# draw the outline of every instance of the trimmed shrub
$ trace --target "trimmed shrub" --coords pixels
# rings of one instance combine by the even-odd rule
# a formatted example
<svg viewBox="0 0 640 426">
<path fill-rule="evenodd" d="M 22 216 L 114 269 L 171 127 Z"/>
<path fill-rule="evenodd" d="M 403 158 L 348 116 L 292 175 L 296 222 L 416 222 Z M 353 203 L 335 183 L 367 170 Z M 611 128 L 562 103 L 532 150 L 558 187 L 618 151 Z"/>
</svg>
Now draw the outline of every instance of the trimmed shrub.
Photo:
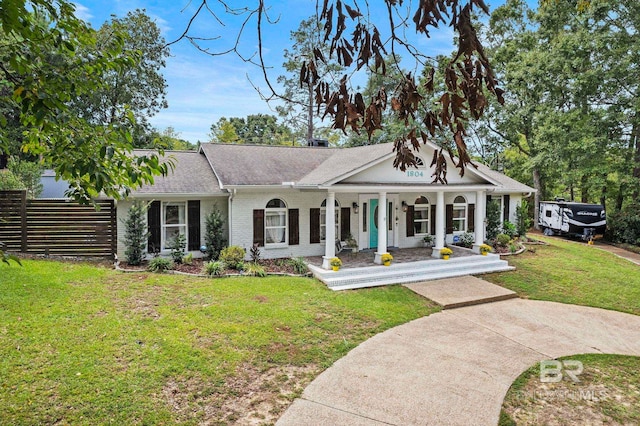
<svg viewBox="0 0 640 426">
<path fill-rule="evenodd" d="M 224 262 L 227 268 L 232 269 L 238 270 L 242 270 L 244 265 L 245 251 L 242 247 L 236 246 L 230 246 L 223 249 L 220 253 L 219 259 Z"/>
<path fill-rule="evenodd" d="M 509 221 L 504 221 L 502 228 L 503 234 L 504 234 L 508 235 L 512 240 L 517 234 L 518 236 L 517 230 L 515 225 Z"/>
<path fill-rule="evenodd" d="M 186 236 L 183 234 L 178 234 L 172 241 L 170 246 L 171 252 L 171 256 L 174 262 L 179 264 L 182 263 L 183 257 L 185 256 L 186 242 Z"/>
<path fill-rule="evenodd" d="M 205 235 L 205 242 L 206 250 L 205 255 L 207 260 L 218 260 L 221 251 L 225 246 L 227 242 L 223 235 L 225 221 L 221 212 L 216 207 L 205 217 L 205 224 L 206 228 Z"/>
<path fill-rule="evenodd" d="M 500 227 L 501 223 L 500 218 L 500 205 L 497 201 L 493 200 L 487 204 L 486 215 L 487 224 L 486 225 L 486 238 L 489 240 L 494 240 L 500 232 Z"/>
<path fill-rule="evenodd" d="M 125 252 L 126 262 L 131 265 L 140 265 L 143 259 L 149 235 L 146 223 L 146 218 L 147 206 L 140 201 L 135 201 L 129 210 L 126 218 L 122 222 L 125 227 L 125 234 L 124 238 L 126 247 Z"/>
<path fill-rule="evenodd" d="M 172 270 L 174 266 L 173 262 L 169 258 L 157 257 L 150 261 L 147 270 L 154 272 L 162 273 L 169 270 Z"/>
<path fill-rule="evenodd" d="M 524 237 L 526 233 L 531 226 L 532 221 L 529 217 L 529 203 L 523 199 L 516 208 L 516 227 L 518 236 Z"/>
<path fill-rule="evenodd" d="M 505 234 L 498 234 L 496 238 L 496 244 L 502 247 L 507 247 L 509 244 L 511 240 L 511 238 L 509 235 Z"/>
</svg>

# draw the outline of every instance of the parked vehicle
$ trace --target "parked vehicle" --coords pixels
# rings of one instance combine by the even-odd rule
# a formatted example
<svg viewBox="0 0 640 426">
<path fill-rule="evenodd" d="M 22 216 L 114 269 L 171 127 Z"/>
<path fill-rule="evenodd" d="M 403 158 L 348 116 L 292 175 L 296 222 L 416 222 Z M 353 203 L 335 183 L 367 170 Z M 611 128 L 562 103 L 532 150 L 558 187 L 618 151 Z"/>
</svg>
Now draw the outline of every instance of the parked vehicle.
<svg viewBox="0 0 640 426">
<path fill-rule="evenodd" d="M 571 202 L 567 202 L 561 199 L 554 201 L 544 201 L 540 203 L 539 210 L 539 224 L 545 235 L 559 235 L 580 238 L 586 241 L 591 240 L 596 234 L 604 234 L 606 227 L 606 215 L 604 207 L 598 204 L 591 204 Z"/>
</svg>

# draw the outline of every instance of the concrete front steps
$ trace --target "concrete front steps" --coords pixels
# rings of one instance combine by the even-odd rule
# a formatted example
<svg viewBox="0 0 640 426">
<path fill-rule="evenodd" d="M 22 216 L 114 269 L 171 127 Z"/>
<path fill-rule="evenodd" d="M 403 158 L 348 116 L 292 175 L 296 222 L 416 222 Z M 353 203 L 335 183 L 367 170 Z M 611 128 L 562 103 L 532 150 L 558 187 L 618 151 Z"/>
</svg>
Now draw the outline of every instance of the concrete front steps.
<svg viewBox="0 0 640 426">
<path fill-rule="evenodd" d="M 350 268 L 343 268 L 338 271 L 329 271 L 313 265 L 308 265 L 314 276 L 323 282 L 332 290 L 344 290 L 371 287 L 394 284 L 400 284 L 432 280 L 469 275 L 473 275 L 514 270 L 505 260 L 501 260 L 499 255 L 490 254 L 486 256 L 479 255 L 458 257 L 453 257 L 448 260 L 434 259 L 413 262 L 395 263 L 388 267 L 376 265 L 368 267 Z"/>
</svg>

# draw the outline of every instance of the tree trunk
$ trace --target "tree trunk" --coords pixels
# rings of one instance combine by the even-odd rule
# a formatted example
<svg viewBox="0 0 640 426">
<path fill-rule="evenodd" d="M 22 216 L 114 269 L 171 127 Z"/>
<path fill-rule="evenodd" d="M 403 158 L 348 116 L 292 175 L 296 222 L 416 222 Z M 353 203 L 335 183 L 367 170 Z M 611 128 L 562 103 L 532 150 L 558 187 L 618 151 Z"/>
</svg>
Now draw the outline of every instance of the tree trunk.
<svg viewBox="0 0 640 426">
<path fill-rule="evenodd" d="M 637 203 L 640 202 L 640 137 L 638 129 L 635 124 L 632 133 L 632 137 L 635 141 L 634 166 L 633 172 L 633 176 L 635 181 L 634 184 L 633 201 Z"/>
<path fill-rule="evenodd" d="M 309 103 L 308 101 L 307 122 L 307 137 L 308 145 L 310 145 L 314 137 L 314 126 L 313 122 L 314 114 L 314 98 L 313 87 L 308 83 L 308 97 Z"/>
<path fill-rule="evenodd" d="M 536 190 L 534 198 L 534 227 L 537 231 L 540 229 L 539 224 L 539 208 L 541 200 L 542 194 L 542 181 L 539 169 L 535 168 L 533 171 L 533 179 L 534 187 Z"/>
<path fill-rule="evenodd" d="M 581 202 L 584 203 L 588 203 L 589 201 L 588 179 L 588 175 L 583 175 L 581 179 Z"/>
</svg>

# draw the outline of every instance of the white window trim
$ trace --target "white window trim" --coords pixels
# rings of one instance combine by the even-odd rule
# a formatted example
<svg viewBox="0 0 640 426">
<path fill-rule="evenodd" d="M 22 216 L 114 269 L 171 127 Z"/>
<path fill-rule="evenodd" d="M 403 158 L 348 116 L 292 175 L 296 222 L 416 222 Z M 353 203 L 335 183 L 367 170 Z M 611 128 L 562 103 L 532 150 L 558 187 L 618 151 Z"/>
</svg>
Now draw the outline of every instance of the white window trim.
<svg viewBox="0 0 640 426">
<path fill-rule="evenodd" d="M 264 214 L 264 246 L 266 249 L 273 248 L 279 248 L 288 247 L 289 236 L 288 235 L 288 208 L 286 202 L 280 198 L 273 198 L 280 200 L 286 207 L 275 208 L 265 207 Z M 280 229 L 284 227 L 284 242 L 267 243 L 268 233 L 268 229 Z M 270 228 L 267 224 L 267 217 L 269 213 L 283 214 L 284 220 L 284 226 L 272 226 Z"/>
<path fill-rule="evenodd" d="M 455 197 L 454 196 L 454 200 L 459 197 L 462 197 L 465 201 L 465 203 L 453 203 L 453 210 L 454 214 L 452 218 L 452 223 L 458 222 L 462 222 L 461 230 L 455 230 L 455 225 L 453 233 L 455 235 L 463 234 L 467 232 L 468 228 L 468 203 L 466 197 L 462 196 L 463 195 L 459 195 Z M 463 214 L 462 218 L 455 218 L 455 210 L 462 210 Z"/>
<path fill-rule="evenodd" d="M 431 227 L 430 218 L 431 209 L 431 205 L 428 201 L 428 203 L 418 203 L 414 204 L 414 224 L 417 222 L 422 223 L 426 223 L 426 233 L 421 233 L 415 232 L 415 236 L 423 237 L 430 234 Z M 421 218 L 416 220 L 415 214 L 416 211 L 427 211 L 426 219 Z M 424 198 L 429 201 L 425 196 Z M 415 225 L 414 228 L 415 231 Z"/>
<path fill-rule="evenodd" d="M 326 223 L 322 222 L 324 221 L 326 222 L 326 198 L 323 202 L 325 205 L 320 207 L 320 242 L 326 242 Z M 340 229 L 341 209 L 338 201 L 335 199 L 335 232 L 336 232 L 335 236 L 336 240 L 340 239 Z M 323 234 L 322 229 L 325 228 L 325 232 Z"/>
<path fill-rule="evenodd" d="M 163 201 L 161 204 L 161 253 L 167 253 L 172 249 L 168 245 L 171 241 L 166 241 L 166 228 L 171 227 L 184 227 L 184 232 L 185 238 L 188 245 L 188 228 L 189 230 L 188 221 L 188 207 L 186 201 Z M 183 205 L 184 211 L 184 224 L 166 224 L 166 207 L 169 205 Z M 185 247 L 186 252 L 187 247 Z"/>
</svg>

